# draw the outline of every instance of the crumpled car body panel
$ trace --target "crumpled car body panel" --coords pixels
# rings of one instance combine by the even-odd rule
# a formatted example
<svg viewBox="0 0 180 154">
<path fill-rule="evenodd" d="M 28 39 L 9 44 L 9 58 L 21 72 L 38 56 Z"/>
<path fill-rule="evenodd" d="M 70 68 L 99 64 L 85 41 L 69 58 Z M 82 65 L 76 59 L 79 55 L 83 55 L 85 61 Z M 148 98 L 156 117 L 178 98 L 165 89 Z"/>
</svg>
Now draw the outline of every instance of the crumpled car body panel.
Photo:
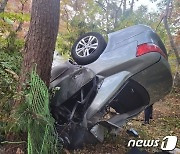
<svg viewBox="0 0 180 154">
<path fill-rule="evenodd" d="M 150 52 L 141 56 L 137 57 L 136 54 L 138 46 L 145 43 L 152 43 L 160 47 L 164 54 L 167 54 L 164 46 L 158 35 L 149 27 L 142 25 L 136 25 L 110 34 L 106 49 L 96 61 L 90 64 L 83 66 L 79 66 L 69 62 L 61 66 L 61 64 L 57 70 L 52 69 L 51 89 L 55 87 L 61 87 L 55 94 L 51 101 L 52 114 L 57 122 L 59 127 L 59 133 L 65 128 L 66 132 L 64 135 L 60 135 L 65 145 L 65 143 L 71 148 L 77 148 L 81 146 L 85 143 L 100 141 L 101 143 L 103 140 L 104 130 L 106 129 L 110 131 L 117 130 L 128 120 L 137 115 L 150 105 L 162 98 L 170 92 L 172 85 L 172 77 L 170 67 L 168 61 L 159 52 Z M 79 139 L 75 132 L 82 130 L 82 134 L 85 133 Z M 76 142 L 78 139 L 78 145 Z"/>
</svg>

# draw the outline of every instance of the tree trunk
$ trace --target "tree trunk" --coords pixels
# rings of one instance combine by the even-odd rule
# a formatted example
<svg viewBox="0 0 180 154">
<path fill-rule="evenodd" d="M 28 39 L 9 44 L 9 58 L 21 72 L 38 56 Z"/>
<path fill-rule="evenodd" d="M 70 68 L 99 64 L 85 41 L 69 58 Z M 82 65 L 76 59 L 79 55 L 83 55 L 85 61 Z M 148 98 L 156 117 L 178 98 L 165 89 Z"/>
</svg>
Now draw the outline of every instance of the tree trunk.
<svg viewBox="0 0 180 154">
<path fill-rule="evenodd" d="M 164 26 L 167 32 L 168 37 L 170 42 L 171 47 L 173 50 L 175 54 L 177 61 L 178 65 L 180 65 L 180 59 L 177 48 L 176 47 L 175 43 L 171 34 L 168 22 L 169 8 L 170 2 L 172 1 L 168 0 L 167 2 L 165 15 L 164 16 L 164 21 L 163 19 L 164 23 Z"/>
<path fill-rule="evenodd" d="M 134 0 L 132 0 L 131 4 L 130 5 L 130 11 L 133 12 L 134 4 Z"/>
<path fill-rule="evenodd" d="M 0 13 L 4 12 L 4 10 L 7 4 L 8 0 L 2 0 L 0 3 Z"/>
<path fill-rule="evenodd" d="M 36 63 L 37 72 L 42 80 L 46 83 L 47 87 L 49 85 L 51 68 L 52 64 L 53 57 L 53 53 L 55 49 L 55 45 L 58 31 L 59 24 L 60 6 L 60 0 L 33 0 L 32 3 L 31 18 L 30 25 L 25 44 L 23 55 L 23 61 L 20 82 L 22 84 L 26 81 L 28 73 L 30 73 L 33 67 Z"/>
<path fill-rule="evenodd" d="M 174 86 L 177 87 L 175 86 L 179 87 L 180 82 L 180 78 L 178 77 L 180 77 L 179 68 L 180 62 L 180 58 L 177 47 L 176 46 L 171 33 L 170 30 L 168 22 L 168 16 L 170 19 L 171 15 L 170 17 L 171 14 L 169 12 L 173 10 L 170 10 L 170 6 L 171 0 L 168 0 L 167 2 L 165 15 L 164 16 L 164 21 L 163 19 L 164 23 L 164 26 L 167 32 L 168 37 L 170 42 L 171 47 L 173 50 L 176 57 L 177 63 L 176 73 L 175 73 L 173 81 L 173 88 Z"/>
<path fill-rule="evenodd" d="M 106 27 L 107 35 L 110 31 L 109 26 L 109 2 L 106 0 L 106 6 L 107 4 L 106 11 Z"/>
<path fill-rule="evenodd" d="M 118 7 L 116 11 L 115 9 L 115 13 L 114 24 L 114 29 L 116 29 L 118 25 L 118 18 L 120 18 L 119 12 L 120 12 L 122 4 L 123 4 L 124 0 L 121 0 L 121 2 Z M 121 12 L 122 12 L 122 11 L 121 10 Z"/>
<path fill-rule="evenodd" d="M 123 15 L 125 15 L 126 9 L 126 0 L 124 0 L 123 5 Z"/>
</svg>

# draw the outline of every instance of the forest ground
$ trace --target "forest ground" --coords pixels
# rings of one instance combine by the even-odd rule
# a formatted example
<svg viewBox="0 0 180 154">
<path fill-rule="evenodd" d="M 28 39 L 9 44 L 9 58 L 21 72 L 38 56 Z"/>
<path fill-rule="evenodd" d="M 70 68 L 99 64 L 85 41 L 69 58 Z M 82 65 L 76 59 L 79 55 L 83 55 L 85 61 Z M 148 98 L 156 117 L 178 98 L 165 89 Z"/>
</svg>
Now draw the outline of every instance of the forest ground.
<svg viewBox="0 0 180 154">
<path fill-rule="evenodd" d="M 161 141 L 166 136 L 170 135 L 174 135 L 178 137 L 178 140 L 180 137 L 180 88 L 176 89 L 163 99 L 156 103 L 155 103 L 154 107 L 153 116 L 153 120 L 150 121 L 150 124 L 144 125 L 142 125 L 143 121 L 143 118 L 144 114 L 142 113 L 138 116 L 129 121 L 122 129 L 121 131 L 116 137 L 111 135 L 107 135 L 104 142 L 96 145 L 88 145 L 82 149 L 71 151 L 65 149 L 61 152 L 67 154 L 73 153 L 74 154 L 123 154 L 130 150 L 127 146 L 129 140 L 132 139 L 146 139 L 144 140 L 154 139 L 154 140 L 158 139 Z M 6 145 L 2 147 L 0 147 L 0 154 L 24 154 L 24 150 L 27 145 L 23 144 L 24 145 L 20 144 L 21 145 L 15 144 L 17 145 Z M 138 138 L 134 138 L 134 137 L 127 135 L 126 131 L 131 128 L 133 128 L 138 132 L 139 136 Z M 155 147 L 157 148 L 143 148 L 140 150 L 146 150 L 150 152 L 151 153 L 155 152 L 160 151 L 160 147 Z M 180 141 L 178 141 L 177 148 L 180 148 Z"/>
<path fill-rule="evenodd" d="M 130 150 L 127 146 L 129 140 L 132 139 L 136 139 L 133 137 L 129 136 L 126 132 L 126 130 L 130 128 L 134 128 L 139 134 L 138 140 L 139 139 L 152 139 L 157 140 L 155 139 L 160 139 L 160 142 L 166 136 L 170 135 L 174 135 L 178 137 L 180 139 L 180 88 L 175 90 L 170 94 L 163 99 L 158 102 L 154 104 L 153 120 L 150 121 L 150 124 L 144 125 L 142 125 L 143 121 L 143 118 L 144 114 L 142 113 L 137 117 L 128 122 L 126 126 L 124 126 L 122 130 L 117 137 L 108 136 L 102 144 L 100 143 L 95 146 L 90 145 L 81 150 L 69 151 L 65 150 L 66 153 L 83 154 L 102 154 L 106 153 L 111 154 L 123 154 Z M 143 148 L 140 150 L 146 150 L 150 152 L 151 153 L 155 152 L 160 151 L 160 147 L 155 147 L 157 148 Z M 180 140 L 179 141 L 178 139 L 178 143 L 176 147 L 180 148 Z"/>
</svg>

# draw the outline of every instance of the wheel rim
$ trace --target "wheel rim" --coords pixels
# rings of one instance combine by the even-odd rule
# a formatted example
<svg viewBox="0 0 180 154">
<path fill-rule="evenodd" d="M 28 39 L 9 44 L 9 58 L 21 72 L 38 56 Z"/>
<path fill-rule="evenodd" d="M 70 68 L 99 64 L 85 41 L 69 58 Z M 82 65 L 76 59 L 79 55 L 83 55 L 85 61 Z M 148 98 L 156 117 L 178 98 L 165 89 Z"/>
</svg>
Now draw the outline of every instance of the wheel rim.
<svg viewBox="0 0 180 154">
<path fill-rule="evenodd" d="M 90 55 L 97 49 L 98 45 L 98 39 L 94 36 L 88 36 L 86 37 L 81 39 L 78 43 L 75 50 L 77 55 L 80 57 L 86 57 Z"/>
</svg>

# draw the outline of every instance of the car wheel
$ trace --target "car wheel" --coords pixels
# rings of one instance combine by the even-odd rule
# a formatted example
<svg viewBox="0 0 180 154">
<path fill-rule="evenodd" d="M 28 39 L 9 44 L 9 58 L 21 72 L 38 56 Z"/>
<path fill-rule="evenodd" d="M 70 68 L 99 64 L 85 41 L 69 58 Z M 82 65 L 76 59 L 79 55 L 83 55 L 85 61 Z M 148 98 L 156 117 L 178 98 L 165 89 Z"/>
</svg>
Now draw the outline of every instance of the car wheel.
<svg viewBox="0 0 180 154">
<path fill-rule="evenodd" d="M 74 44 L 71 51 L 72 58 L 74 59 L 77 64 L 84 65 L 91 63 L 98 59 L 99 57 L 102 53 L 106 47 L 107 44 L 102 35 L 96 32 L 89 32 L 80 37 Z"/>
</svg>

